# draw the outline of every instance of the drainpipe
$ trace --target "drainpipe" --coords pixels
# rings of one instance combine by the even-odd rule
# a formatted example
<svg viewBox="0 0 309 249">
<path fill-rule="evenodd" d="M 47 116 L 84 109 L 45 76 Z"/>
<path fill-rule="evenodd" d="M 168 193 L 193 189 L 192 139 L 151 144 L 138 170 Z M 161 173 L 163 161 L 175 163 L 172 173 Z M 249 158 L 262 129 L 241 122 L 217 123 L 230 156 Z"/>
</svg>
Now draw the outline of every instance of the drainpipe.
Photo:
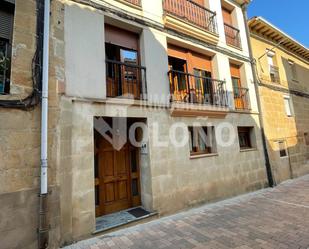
<svg viewBox="0 0 309 249">
<path fill-rule="evenodd" d="M 260 99 L 259 97 L 260 95 L 259 91 L 257 73 L 255 65 L 255 61 L 253 55 L 251 42 L 248 24 L 247 13 L 247 3 L 246 3 L 241 6 L 242 8 L 243 15 L 245 27 L 246 35 L 248 42 L 249 53 L 251 65 L 253 76 L 254 83 L 256 96 L 259 113 L 259 117 L 260 127 L 262 139 L 263 148 L 265 160 L 265 165 L 267 174 L 268 182 L 270 187 L 274 187 L 275 185 L 271 166 L 267 149 L 267 145 L 265 133 L 264 129 L 263 116 Z"/>
<path fill-rule="evenodd" d="M 47 207 L 48 185 L 47 170 L 48 172 L 48 160 L 47 162 L 48 154 L 48 102 L 48 91 L 49 69 L 49 35 L 50 13 L 50 0 L 44 0 L 44 21 L 43 44 L 43 54 L 42 77 L 42 92 L 41 115 L 41 168 L 40 187 L 39 218 L 38 239 L 38 243 L 39 249 L 43 249 L 48 248 L 48 242 L 49 228 L 47 216 Z"/>
</svg>

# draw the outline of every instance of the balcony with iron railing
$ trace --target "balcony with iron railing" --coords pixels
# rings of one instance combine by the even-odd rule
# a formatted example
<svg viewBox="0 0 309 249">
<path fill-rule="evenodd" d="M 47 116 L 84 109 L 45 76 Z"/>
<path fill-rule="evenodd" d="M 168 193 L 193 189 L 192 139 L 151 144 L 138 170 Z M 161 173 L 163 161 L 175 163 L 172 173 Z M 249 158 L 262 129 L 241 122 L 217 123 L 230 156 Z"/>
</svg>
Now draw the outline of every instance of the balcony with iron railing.
<svg viewBox="0 0 309 249">
<path fill-rule="evenodd" d="M 174 70 L 170 70 L 168 73 L 170 85 L 171 102 L 181 103 L 194 104 L 208 105 L 217 107 L 224 108 L 228 107 L 228 95 L 226 90 L 225 81 L 215 79 L 201 76 L 197 76 L 192 74 Z"/>
<path fill-rule="evenodd" d="M 270 78 L 271 82 L 276 83 L 280 83 L 279 68 L 277 66 L 269 65 Z"/>
<path fill-rule="evenodd" d="M 233 89 L 234 101 L 234 105 L 236 110 L 250 110 L 249 90 L 248 88 L 239 87 L 235 87 L 234 85 Z"/>
<path fill-rule="evenodd" d="M 147 91 L 146 72 L 146 68 L 135 64 L 125 63 L 117 61 L 111 60 L 106 60 L 106 69 L 107 81 L 106 79 L 107 88 L 106 86 L 107 97 L 116 98 L 116 97 L 121 98 L 126 98 L 140 100 L 147 100 Z"/>
<path fill-rule="evenodd" d="M 216 13 L 198 4 L 191 0 L 163 0 L 163 6 L 165 18 L 165 26 L 180 31 L 184 32 L 190 35 L 195 35 L 202 39 L 207 39 L 211 41 L 217 42 L 218 31 L 217 26 Z M 211 37 L 206 37 L 207 33 Z"/>
<path fill-rule="evenodd" d="M 226 23 L 224 23 L 224 28 L 225 32 L 226 42 L 227 44 L 241 49 L 241 44 L 240 33 L 239 29 L 236 28 Z"/>
</svg>

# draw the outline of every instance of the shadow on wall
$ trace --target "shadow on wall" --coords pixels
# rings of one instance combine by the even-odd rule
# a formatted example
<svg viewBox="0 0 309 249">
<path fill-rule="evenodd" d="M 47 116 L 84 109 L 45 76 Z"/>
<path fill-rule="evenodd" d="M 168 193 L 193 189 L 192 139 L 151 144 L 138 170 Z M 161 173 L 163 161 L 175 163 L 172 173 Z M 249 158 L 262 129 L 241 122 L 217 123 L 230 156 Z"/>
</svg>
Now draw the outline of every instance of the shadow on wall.
<svg viewBox="0 0 309 249">
<path fill-rule="evenodd" d="M 297 141 L 297 145 L 289 149 L 290 159 L 291 163 L 291 167 L 296 177 L 304 174 L 309 173 L 309 62 L 306 67 L 282 57 L 282 64 L 283 64 L 290 93 L 292 107 L 291 107 L 295 121 L 296 129 L 296 133 L 297 137 L 294 139 Z"/>
<path fill-rule="evenodd" d="M 282 62 L 287 81 L 285 82 L 287 89 L 283 92 L 267 89 L 267 91 L 271 91 L 271 95 L 268 110 L 264 112 L 266 123 L 273 132 L 268 134 L 267 143 L 271 163 L 276 183 L 279 183 L 285 180 L 303 175 L 309 173 L 309 86 L 308 82 L 309 76 L 309 69 L 287 59 L 282 57 Z M 272 109 L 275 110 L 274 117 L 268 116 Z"/>
</svg>

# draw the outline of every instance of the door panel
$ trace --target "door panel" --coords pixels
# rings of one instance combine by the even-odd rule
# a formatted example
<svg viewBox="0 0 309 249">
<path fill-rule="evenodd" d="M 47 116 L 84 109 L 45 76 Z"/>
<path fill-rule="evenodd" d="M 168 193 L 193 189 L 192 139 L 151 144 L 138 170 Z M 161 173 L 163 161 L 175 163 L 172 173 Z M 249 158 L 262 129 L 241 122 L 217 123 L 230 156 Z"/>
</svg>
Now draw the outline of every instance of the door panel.
<svg viewBox="0 0 309 249">
<path fill-rule="evenodd" d="M 114 183 L 113 182 L 105 184 L 105 200 L 106 202 L 110 202 L 115 200 L 115 192 Z"/>
<path fill-rule="evenodd" d="M 128 144 L 123 147 L 120 151 L 114 150 L 105 139 L 101 137 L 95 139 L 95 155 L 97 167 L 95 177 L 96 201 L 96 216 L 99 216 L 119 211 L 135 206 L 140 205 L 139 173 L 139 167 L 137 157 L 132 161 L 130 153 L 134 149 L 136 157 L 137 155 L 137 149 Z M 132 196 L 132 180 L 136 180 L 138 188 L 138 196 Z M 134 168 L 134 173 L 130 170 Z M 133 162 L 135 165 L 132 167 Z"/>
<path fill-rule="evenodd" d="M 245 105 L 244 100 L 243 91 L 240 78 L 240 66 L 234 64 L 230 64 L 230 71 L 232 79 L 233 88 L 234 98 L 234 102 L 235 108 L 240 109 L 244 109 Z"/>
<path fill-rule="evenodd" d="M 103 152 L 99 157 L 100 162 L 104 165 L 102 166 L 103 172 L 103 177 L 113 176 L 114 174 L 114 169 L 113 164 L 114 166 L 114 161 L 113 152 L 111 151 L 106 151 L 108 152 Z"/>
<path fill-rule="evenodd" d="M 119 200 L 129 199 L 128 198 L 128 184 L 127 180 L 123 180 L 125 181 L 119 181 L 118 184 L 118 188 Z"/>
</svg>

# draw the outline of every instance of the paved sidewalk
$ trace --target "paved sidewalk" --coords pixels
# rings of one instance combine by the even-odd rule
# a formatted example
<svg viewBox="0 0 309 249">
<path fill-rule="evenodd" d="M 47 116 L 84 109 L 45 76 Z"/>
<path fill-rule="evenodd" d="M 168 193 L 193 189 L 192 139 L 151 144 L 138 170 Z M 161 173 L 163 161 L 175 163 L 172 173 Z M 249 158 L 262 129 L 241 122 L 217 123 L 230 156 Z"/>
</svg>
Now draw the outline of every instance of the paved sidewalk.
<svg viewBox="0 0 309 249">
<path fill-rule="evenodd" d="M 166 248 L 175 249 L 180 248 L 189 249 L 193 248 L 198 249 L 217 248 L 228 249 L 235 248 L 239 249 L 260 248 L 282 249 L 289 248 L 293 248 L 305 249 L 309 248 L 309 175 L 298 179 L 286 182 L 273 189 L 267 189 L 216 203 L 204 206 L 144 224 L 122 230 L 80 242 L 65 248 L 69 249 L 155 249 Z"/>
</svg>

